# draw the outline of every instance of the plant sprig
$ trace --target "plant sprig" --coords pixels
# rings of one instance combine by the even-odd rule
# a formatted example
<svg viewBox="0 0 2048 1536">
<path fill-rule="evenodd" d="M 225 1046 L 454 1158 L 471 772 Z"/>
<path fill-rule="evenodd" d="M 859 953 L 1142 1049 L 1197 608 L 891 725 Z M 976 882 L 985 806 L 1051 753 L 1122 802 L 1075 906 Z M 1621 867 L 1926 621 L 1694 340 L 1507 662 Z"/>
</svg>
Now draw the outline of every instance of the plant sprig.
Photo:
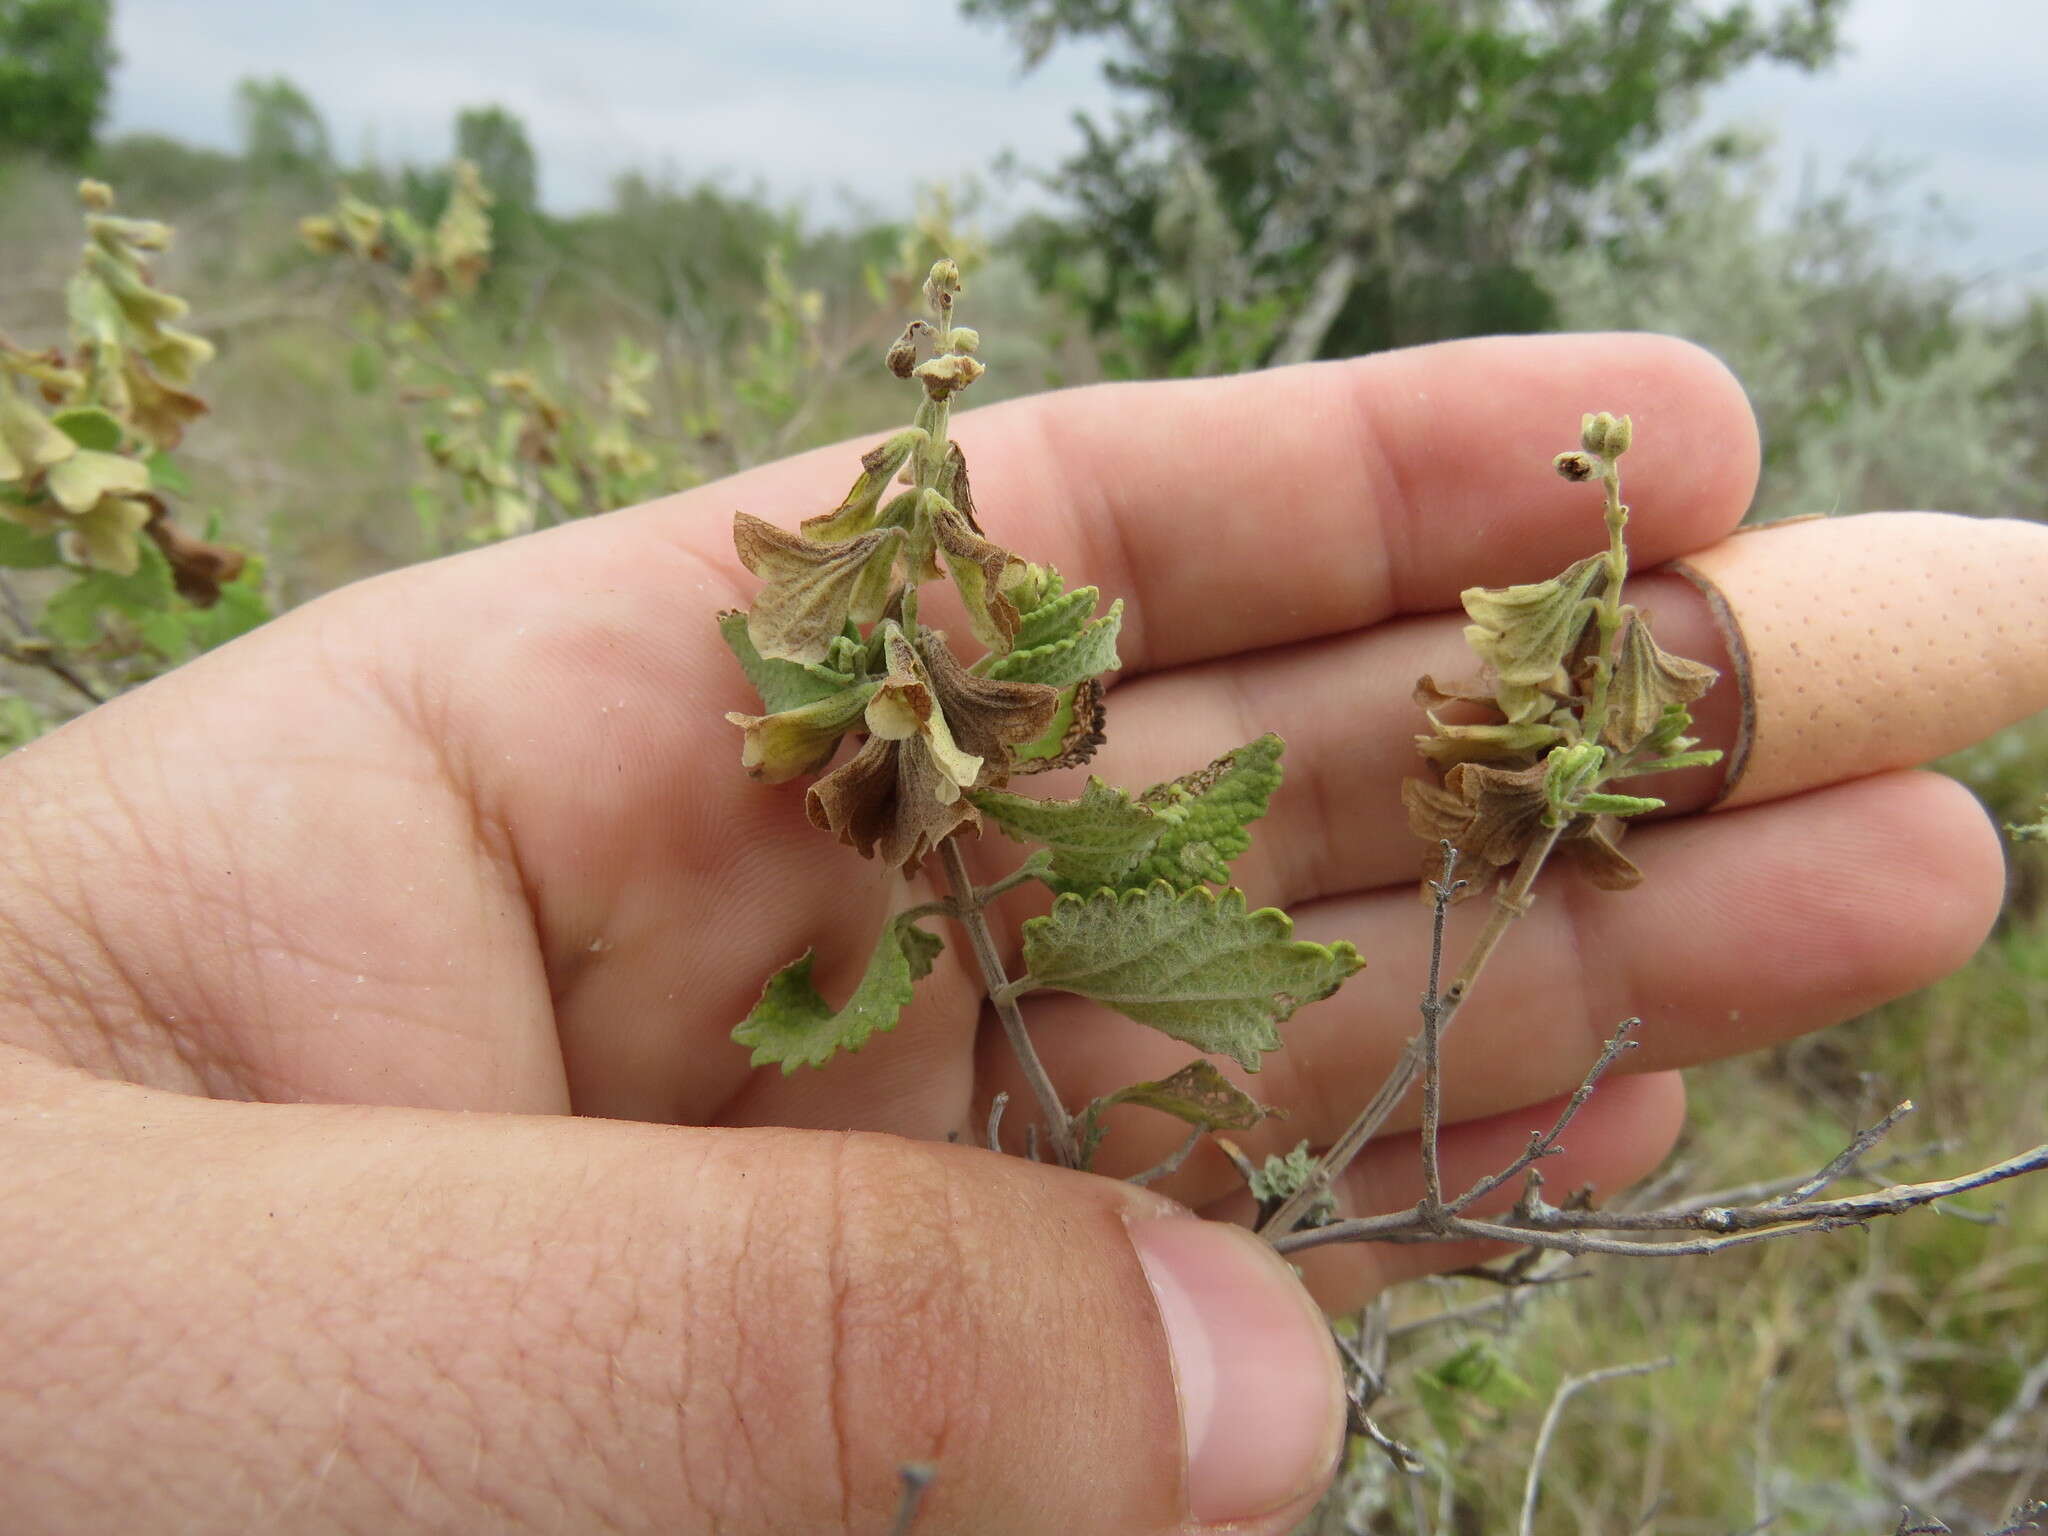
<svg viewBox="0 0 2048 1536">
<path fill-rule="evenodd" d="M 793 533 L 741 512 L 734 527 L 740 558 L 765 584 L 750 610 L 721 615 L 721 631 L 762 700 L 763 713 L 728 715 L 743 730 L 742 764 L 771 784 L 822 773 L 805 791 L 808 819 L 844 844 L 913 875 L 935 854 L 947 874 L 948 899 L 884 918 L 884 935 L 847 1005 L 834 1009 L 809 984 L 810 955 L 779 971 L 735 1035 L 759 1064 L 818 1065 L 894 1026 L 941 944 L 917 920 L 943 914 L 965 928 L 978 971 L 1035 1096 L 1054 1157 L 1070 1167 L 1092 1164 L 1109 1108 L 1139 1104 L 1182 1119 L 1197 1131 L 1251 1126 L 1265 1111 L 1204 1059 L 1161 1081 L 1132 1085 L 1071 1113 L 1038 1058 L 1019 1004 L 1028 993 L 1056 989 L 1089 998 L 1251 1072 L 1280 1042 L 1276 1024 L 1335 989 L 1362 964 L 1351 945 L 1299 942 L 1284 912 L 1252 908 L 1228 878 L 1280 781 L 1280 741 L 1270 735 L 1136 795 L 1092 779 L 1075 800 L 1031 798 L 1007 787 L 1015 777 L 1086 762 L 1104 738 L 1103 675 L 1116 668 L 1122 606 L 1010 551 L 984 532 L 961 448 L 948 434 L 955 400 L 984 373 L 979 334 L 958 324 L 959 270 L 941 259 L 924 285 L 929 317 L 911 321 L 887 351 L 885 366 L 923 391 L 911 423 L 870 450 L 844 499 Z M 990 900 L 1027 880 L 1056 894 L 1051 912 L 1022 925 L 1024 975 L 1009 977 L 984 912 Z M 1037 849 L 1008 875 L 977 889 L 958 843 L 986 820 Z M 925 622 L 921 587 L 950 583 L 981 653 L 963 663 L 946 634 Z M 852 757 L 831 767 L 849 735 L 862 740 Z"/>
</svg>

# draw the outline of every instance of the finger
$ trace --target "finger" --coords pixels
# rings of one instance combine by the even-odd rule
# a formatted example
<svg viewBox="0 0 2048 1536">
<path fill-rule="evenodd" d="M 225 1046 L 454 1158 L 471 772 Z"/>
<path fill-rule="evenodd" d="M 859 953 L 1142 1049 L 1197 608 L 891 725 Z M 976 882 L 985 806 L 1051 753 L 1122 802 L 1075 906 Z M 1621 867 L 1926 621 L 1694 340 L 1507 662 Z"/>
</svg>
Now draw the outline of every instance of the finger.
<svg viewBox="0 0 2048 1536">
<path fill-rule="evenodd" d="M 1553 455 L 1576 445 L 1581 412 L 1608 407 L 1634 416 L 1630 493 L 1661 512 L 1640 534 L 1639 558 L 1651 564 L 1712 544 L 1740 521 L 1757 477 L 1757 431 L 1739 384 L 1709 352 L 1669 337 L 1608 334 L 1484 338 L 1228 378 L 1088 387 L 967 412 L 954 422 L 990 536 L 1019 554 L 1128 601 L 1121 652 L 1133 673 L 1346 630 L 1399 613 L 1443 609 L 1463 586 L 1523 580 L 1528 562 L 1561 565 L 1583 551 L 1586 496 L 1547 470 Z M 620 551 L 684 538 L 735 573 L 727 526 L 735 506 L 783 525 L 835 504 L 854 472 L 855 446 L 842 444 L 665 500 L 588 532 Z"/>
<path fill-rule="evenodd" d="M 1604 1202 L 1652 1172 L 1674 1147 L 1684 1124 L 1685 1089 L 1677 1072 L 1614 1078 L 1604 1083 L 1573 1117 L 1555 1155 L 1544 1159 L 1541 1171 L 1552 1193 L 1590 1186 Z M 1406 1245 L 1380 1244 L 1336 1245 L 1290 1255 L 1318 1303 L 1333 1314 L 1355 1309 L 1392 1284 L 1486 1262 L 1508 1251 L 1501 1245 L 1475 1241 Z M 1444 1127 L 1438 1147 L 1444 1196 L 1449 1200 L 1513 1163 L 1527 1149 L 1531 1136 L 1551 1131 L 1565 1105 L 1560 1099 Z M 1381 1136 L 1355 1160 L 1336 1190 L 1340 1214 L 1360 1217 L 1413 1207 L 1424 1195 L 1418 1134 Z M 1249 1223 L 1256 1211 L 1248 1193 L 1241 1188 L 1203 1209 L 1209 1217 Z M 1475 1203 L 1467 1214 L 1481 1216 L 1507 1211 L 1521 1191 L 1516 1182 Z"/>
<path fill-rule="evenodd" d="M 2003 894 L 2003 860 L 1995 832 L 1968 791 L 1940 775 L 1893 773 L 1760 807 L 1644 828 L 1625 845 L 1646 873 L 1640 889 L 1622 893 L 1592 891 L 1561 870 L 1545 872 L 1531 912 L 1514 924 L 1443 1043 L 1445 1115 L 1468 1120 L 1570 1092 L 1622 1018 L 1643 1019 L 1625 1069 L 1651 1072 L 1738 1054 L 1839 1022 L 1960 966 L 1984 938 Z M 1406 890 L 1322 902 L 1302 913 L 1301 937 L 1355 939 L 1369 967 L 1332 998 L 1303 1010 L 1284 1028 L 1287 1044 L 1246 1087 L 1292 1116 L 1243 1134 L 1261 1154 L 1299 1141 L 1332 1142 L 1385 1078 L 1416 1026 L 1430 943 L 1428 915 Z M 1032 996 L 1032 1033 L 1065 1102 L 1074 1104 L 1184 1066 L 1190 1049 L 1076 999 Z M 1175 1123 L 1126 1107 L 1114 1112 L 1099 1169 L 1121 1175 L 1156 1163 L 1178 1141 Z M 1195 1206 L 1220 1197 L 1236 1183 L 1226 1162 L 1211 1150 L 1161 1188 Z M 1022 1103 L 1023 1082 L 996 1039 L 982 1046 L 984 1083 Z M 1479 901 L 1456 909 L 1445 949 L 1448 973 L 1486 915 Z M 1412 1095 L 1390 1126 L 1415 1124 Z"/>
<path fill-rule="evenodd" d="M 920 1533 L 1160 1533 L 1237 1518 L 1231 1530 L 1281 1536 L 1329 1479 L 1342 1434 L 1341 1392 L 1326 1326 L 1283 1262 L 1243 1230 L 1202 1222 L 1141 1190 L 968 1150 L 818 1133 L 681 1131 L 575 1119 L 211 1103 L 1 1062 L 0 1425 L 9 1446 L 9 1518 L 24 1529 L 603 1530 L 860 1533 L 890 1529 L 903 1462 L 938 1464 Z"/>
</svg>

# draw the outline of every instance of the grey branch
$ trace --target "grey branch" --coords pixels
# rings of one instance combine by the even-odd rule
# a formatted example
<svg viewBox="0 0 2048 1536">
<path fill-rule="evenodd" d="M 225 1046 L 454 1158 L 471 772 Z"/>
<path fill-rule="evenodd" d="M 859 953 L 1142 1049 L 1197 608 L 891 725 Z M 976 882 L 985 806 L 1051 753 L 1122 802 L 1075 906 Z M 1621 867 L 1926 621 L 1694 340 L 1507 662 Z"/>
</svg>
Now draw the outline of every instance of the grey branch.
<svg viewBox="0 0 2048 1536">
<path fill-rule="evenodd" d="M 1988 1167 L 1950 1179 L 1893 1186 L 1860 1196 L 1738 1207 L 1684 1206 L 1647 1211 L 1566 1209 L 1527 1196 L 1514 1212 L 1494 1221 L 1447 1214 L 1437 1230 L 1416 1209 L 1338 1222 L 1276 1238 L 1274 1246 L 1285 1254 L 1340 1242 L 1384 1241 L 1408 1243 L 1468 1239 L 1504 1242 L 1576 1254 L 1598 1253 L 1671 1258 L 1702 1254 L 1796 1233 L 1835 1230 L 1918 1207 L 2048 1167 L 2048 1143 Z M 1614 1238 L 1610 1233 L 1645 1234 Z"/>
<path fill-rule="evenodd" d="M 1670 1356 L 1655 1360 L 1609 1367 L 1566 1379 L 1557 1388 L 1542 1420 L 1526 1478 L 1519 1528 L 1520 1536 L 1532 1536 L 1543 1465 L 1563 1410 L 1570 1398 L 1582 1389 L 1615 1380 L 1648 1374 L 1668 1367 L 1674 1362 Z"/>
</svg>

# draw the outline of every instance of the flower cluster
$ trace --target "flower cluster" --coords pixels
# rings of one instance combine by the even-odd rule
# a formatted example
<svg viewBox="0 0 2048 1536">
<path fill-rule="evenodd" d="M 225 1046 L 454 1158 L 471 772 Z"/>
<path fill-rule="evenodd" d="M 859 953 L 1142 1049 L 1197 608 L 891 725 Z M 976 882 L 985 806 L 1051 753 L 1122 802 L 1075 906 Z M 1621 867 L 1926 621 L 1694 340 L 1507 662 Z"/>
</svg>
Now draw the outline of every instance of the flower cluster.
<svg viewBox="0 0 2048 1536">
<path fill-rule="evenodd" d="M 925 287 L 936 322 L 913 321 L 890 347 L 884 362 L 894 375 L 920 384 L 924 397 L 913 423 L 864 455 L 858 477 L 838 506 L 788 531 L 741 512 L 734 521 L 740 561 L 765 583 L 749 611 L 721 616 L 722 631 L 763 698 L 764 712 L 727 715 L 745 731 L 741 761 L 758 780 L 783 782 L 826 769 L 849 734 L 865 734 L 858 752 L 809 787 L 805 806 L 812 822 L 860 852 L 912 873 L 947 836 L 981 823 L 971 793 L 1000 787 L 1015 773 L 1084 760 L 1101 738 L 1100 672 L 1114 666 L 1120 604 L 1096 618 L 1094 589 L 1066 592 L 1055 571 L 1032 564 L 987 537 L 978 520 L 963 452 L 945 433 L 952 400 L 982 374 L 977 333 L 951 323 L 960 277 L 952 261 L 941 261 Z M 965 664 L 942 631 L 919 624 L 918 588 L 949 580 L 983 655 Z"/>
<path fill-rule="evenodd" d="M 214 355 L 212 345 L 172 324 L 186 314 L 187 303 L 155 286 L 148 260 L 170 244 L 167 225 L 112 215 L 113 193 L 101 182 L 80 183 L 87 239 L 65 293 L 72 347 L 33 352 L 0 339 L 0 514 L 38 534 L 57 534 L 67 561 L 125 575 L 138 569 L 139 541 L 161 509 L 153 490 L 148 455 L 177 446 L 187 424 L 207 409 L 192 390 L 197 370 Z"/>
<path fill-rule="evenodd" d="M 1624 533 L 1629 509 L 1620 500 L 1617 461 L 1633 439 L 1630 419 L 1601 413 L 1584 417 L 1580 448 L 1557 456 L 1554 467 L 1568 481 L 1600 480 L 1606 492 L 1610 547 L 1543 582 L 1463 592 L 1468 644 L 1483 664 L 1478 682 L 1442 685 L 1426 675 L 1417 685 L 1416 700 L 1427 709 L 1433 730 L 1416 741 L 1440 777 L 1406 781 L 1403 792 L 1412 828 L 1431 843 L 1426 868 L 1440 864 L 1437 848 L 1447 839 L 1476 867 L 1491 872 L 1519 863 L 1539 844 L 1556 843 L 1599 887 L 1618 890 L 1638 883 L 1641 871 L 1618 849 L 1624 818 L 1661 808 L 1661 799 L 1613 792 L 1616 781 L 1717 761 L 1719 753 L 1697 750 L 1689 708 L 1716 679 L 1715 669 L 1663 650 L 1640 611 L 1620 600 L 1628 566 Z"/>
</svg>

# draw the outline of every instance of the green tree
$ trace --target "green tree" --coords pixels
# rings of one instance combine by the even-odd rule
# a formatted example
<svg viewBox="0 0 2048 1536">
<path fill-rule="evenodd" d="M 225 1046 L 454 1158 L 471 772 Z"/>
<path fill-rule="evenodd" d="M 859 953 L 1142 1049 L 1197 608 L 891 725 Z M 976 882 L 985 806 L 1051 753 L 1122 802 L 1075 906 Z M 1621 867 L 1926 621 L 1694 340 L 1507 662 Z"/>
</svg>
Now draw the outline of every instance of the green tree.
<svg viewBox="0 0 2048 1536">
<path fill-rule="evenodd" d="M 1833 56 L 1843 0 L 1787 0 L 1771 9 L 1683 0 L 1106 0 L 963 0 L 967 14 L 1007 23 L 1032 66 L 1067 39 L 1107 41 L 1106 77 L 1135 103 L 1108 125 L 1084 117 L 1085 147 L 1058 174 L 1072 214 L 1034 219 L 1022 234 L 1037 277 L 1077 306 L 1123 372 L 1211 372 L 1483 332 L 1544 328 L 1554 309 L 1522 253 L 1580 241 L 1592 197 L 1681 121 L 1701 88 L 1760 58 L 1814 68 Z"/>
<path fill-rule="evenodd" d="M 499 218 L 509 206 L 531 208 L 537 203 L 537 160 L 522 119 L 502 107 L 494 105 L 461 110 L 456 120 L 456 158 L 473 162 L 494 196 Z"/>
<path fill-rule="evenodd" d="M 91 148 L 106 105 L 109 78 L 116 56 L 111 41 L 111 0 L 0 0 L 0 154 L 25 151 L 68 161 L 79 159 Z"/>
<path fill-rule="evenodd" d="M 535 231 L 538 199 L 536 154 L 521 118 L 502 107 L 494 105 L 461 110 L 455 125 L 455 156 L 476 165 L 483 181 L 492 194 L 494 231 L 500 261 L 515 261 L 528 252 Z"/>
<path fill-rule="evenodd" d="M 280 75 L 265 80 L 252 77 L 243 79 L 236 88 L 236 108 L 244 159 L 250 174 L 259 181 L 294 181 L 327 176 L 333 164 L 327 128 L 317 108 L 297 86 Z"/>
</svg>

